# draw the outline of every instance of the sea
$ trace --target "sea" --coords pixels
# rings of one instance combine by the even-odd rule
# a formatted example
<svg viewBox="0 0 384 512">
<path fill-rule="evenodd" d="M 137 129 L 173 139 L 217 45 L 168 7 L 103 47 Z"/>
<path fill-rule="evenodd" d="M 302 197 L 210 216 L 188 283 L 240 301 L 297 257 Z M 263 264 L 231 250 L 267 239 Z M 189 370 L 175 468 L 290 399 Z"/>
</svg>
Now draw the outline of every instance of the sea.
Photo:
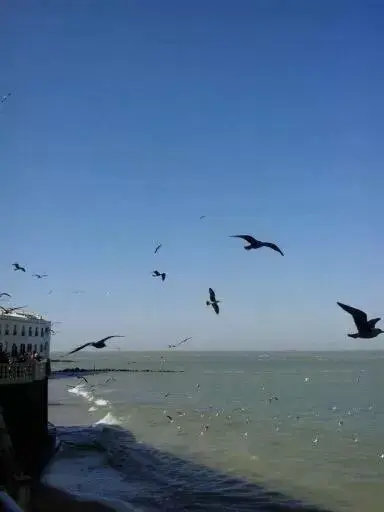
<svg viewBox="0 0 384 512">
<path fill-rule="evenodd" d="M 384 502 L 384 352 L 357 351 L 335 352 L 194 352 L 181 349 L 161 352 L 84 351 L 72 356 L 72 362 L 52 363 L 54 371 L 68 367 L 130 369 L 134 372 L 112 372 L 86 376 L 87 382 L 76 377 L 52 378 L 49 384 L 49 420 L 57 426 L 61 447 L 44 474 L 47 483 L 67 490 L 81 497 L 96 499 L 111 505 L 117 511 L 211 511 L 224 512 L 310 510 L 341 512 L 383 512 Z M 52 359 L 60 359 L 64 354 L 52 354 Z"/>
</svg>

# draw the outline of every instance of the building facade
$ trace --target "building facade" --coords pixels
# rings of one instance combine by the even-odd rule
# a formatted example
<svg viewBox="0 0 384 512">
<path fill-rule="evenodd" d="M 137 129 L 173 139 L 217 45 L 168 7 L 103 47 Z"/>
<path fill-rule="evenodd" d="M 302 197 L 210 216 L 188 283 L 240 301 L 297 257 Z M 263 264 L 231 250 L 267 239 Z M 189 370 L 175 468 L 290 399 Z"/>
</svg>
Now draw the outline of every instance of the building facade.
<svg viewBox="0 0 384 512">
<path fill-rule="evenodd" d="M 51 323 L 35 313 L 14 311 L 9 313 L 0 312 L 0 352 L 8 353 L 14 357 L 29 353 L 37 353 L 44 358 L 48 358 L 50 349 Z"/>
</svg>

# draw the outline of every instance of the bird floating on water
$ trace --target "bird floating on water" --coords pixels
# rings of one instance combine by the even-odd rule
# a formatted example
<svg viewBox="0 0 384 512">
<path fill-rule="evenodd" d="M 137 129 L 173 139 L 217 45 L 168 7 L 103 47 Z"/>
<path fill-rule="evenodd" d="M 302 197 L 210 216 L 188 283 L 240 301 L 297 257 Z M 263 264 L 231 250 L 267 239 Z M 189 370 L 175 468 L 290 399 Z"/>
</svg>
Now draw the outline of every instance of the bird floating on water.
<svg viewBox="0 0 384 512">
<path fill-rule="evenodd" d="M 164 281 L 166 277 L 166 273 L 161 273 L 157 270 L 155 270 L 152 272 L 152 276 L 155 277 L 161 277 L 162 281 Z"/>
<path fill-rule="evenodd" d="M 88 346 L 92 346 L 97 349 L 101 349 L 106 347 L 106 341 L 112 338 L 119 337 L 123 337 L 125 336 L 117 335 L 112 335 L 104 338 L 95 342 L 89 342 L 79 347 L 78 347 L 67 354 L 68 355 L 72 354 L 83 349 L 84 348 Z"/>
<path fill-rule="evenodd" d="M 243 239 L 250 244 L 245 246 L 244 247 L 245 250 L 258 249 L 262 247 L 268 247 L 284 256 L 284 254 L 281 250 L 276 244 L 268 242 L 264 242 L 257 240 L 253 237 L 250 235 L 232 235 L 229 237 L 234 237 Z"/>
<path fill-rule="evenodd" d="M 13 263 L 12 266 L 14 267 L 14 271 L 18 271 L 19 270 L 23 272 L 27 272 L 26 271 L 25 267 L 21 266 L 17 263 Z"/>
<path fill-rule="evenodd" d="M 342 303 L 338 302 L 337 303 L 340 307 L 347 312 L 352 315 L 354 321 L 358 332 L 353 334 L 348 334 L 348 337 L 354 338 L 358 338 L 369 339 L 374 338 L 380 334 L 384 332 L 383 330 L 375 327 L 376 323 L 382 318 L 376 318 L 368 320 L 366 313 L 358 309 Z"/>
<path fill-rule="evenodd" d="M 170 348 L 176 348 L 181 345 L 185 343 L 191 339 L 192 339 L 192 337 L 188 337 L 175 344 L 171 344 L 167 346 Z"/>
<path fill-rule="evenodd" d="M 33 274 L 33 277 L 37 277 L 35 278 L 40 279 L 47 277 L 49 275 L 45 274 Z"/>
<path fill-rule="evenodd" d="M 155 254 L 159 251 L 162 246 L 161 242 L 155 249 L 154 254 Z"/>
<path fill-rule="evenodd" d="M 205 302 L 207 306 L 212 306 L 212 307 L 216 314 L 219 314 L 220 309 L 218 305 L 219 301 L 220 303 L 221 301 L 216 299 L 216 296 L 214 290 L 211 288 L 209 288 L 209 292 L 210 300 Z"/>
<path fill-rule="evenodd" d="M 5 292 L 1 292 L 3 293 L 0 293 L 0 298 L 7 296 L 9 298 L 11 298 L 11 295 Z"/>
</svg>

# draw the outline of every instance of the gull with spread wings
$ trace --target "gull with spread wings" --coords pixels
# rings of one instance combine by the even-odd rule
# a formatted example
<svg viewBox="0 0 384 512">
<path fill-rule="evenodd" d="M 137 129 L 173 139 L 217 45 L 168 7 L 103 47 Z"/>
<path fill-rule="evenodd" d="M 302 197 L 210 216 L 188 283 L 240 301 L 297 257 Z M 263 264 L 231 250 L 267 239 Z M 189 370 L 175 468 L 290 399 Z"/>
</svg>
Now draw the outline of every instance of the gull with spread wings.
<svg viewBox="0 0 384 512">
<path fill-rule="evenodd" d="M 281 250 L 276 244 L 268 242 L 264 242 L 257 240 L 253 237 L 250 235 L 232 235 L 229 237 L 234 237 L 243 239 L 250 244 L 245 246 L 244 247 L 245 250 L 258 249 L 262 247 L 267 247 L 275 251 L 280 253 L 283 257 L 284 256 L 283 252 Z"/>
<path fill-rule="evenodd" d="M 219 314 L 220 309 L 218 305 L 218 304 L 220 301 L 221 300 L 217 300 L 216 297 L 214 290 L 211 288 L 209 288 L 209 292 L 210 300 L 205 302 L 207 306 L 212 306 L 212 307 L 216 314 Z"/>
<path fill-rule="evenodd" d="M 24 309 L 28 306 L 17 307 L 13 307 L 5 308 L 1 306 L 0 305 L 0 309 L 4 311 L 3 312 L 4 314 L 8 314 L 14 311 L 21 310 L 19 309 Z"/>
<path fill-rule="evenodd" d="M 157 270 L 154 270 L 152 273 L 152 277 L 161 277 L 162 281 L 164 281 L 166 277 L 167 274 L 164 272 L 162 273 Z"/>
<path fill-rule="evenodd" d="M 374 338 L 380 334 L 384 332 L 382 329 L 375 327 L 376 323 L 382 318 L 376 318 L 369 320 L 366 313 L 358 309 L 342 303 L 337 302 L 338 305 L 352 316 L 358 332 L 353 334 L 348 334 L 348 337 L 354 338 L 358 338 L 369 339 Z"/>
<path fill-rule="evenodd" d="M 104 338 L 95 342 L 89 342 L 79 347 L 78 347 L 67 354 L 68 355 L 72 354 L 81 350 L 88 346 L 92 346 L 97 349 L 101 349 L 106 347 L 106 341 L 112 338 L 119 337 L 123 337 L 125 336 L 117 335 L 112 335 Z"/>
<path fill-rule="evenodd" d="M 13 263 L 12 266 L 14 267 L 14 271 L 18 271 L 19 270 L 23 272 L 27 272 L 26 271 L 25 267 L 19 265 L 19 263 Z"/>
</svg>

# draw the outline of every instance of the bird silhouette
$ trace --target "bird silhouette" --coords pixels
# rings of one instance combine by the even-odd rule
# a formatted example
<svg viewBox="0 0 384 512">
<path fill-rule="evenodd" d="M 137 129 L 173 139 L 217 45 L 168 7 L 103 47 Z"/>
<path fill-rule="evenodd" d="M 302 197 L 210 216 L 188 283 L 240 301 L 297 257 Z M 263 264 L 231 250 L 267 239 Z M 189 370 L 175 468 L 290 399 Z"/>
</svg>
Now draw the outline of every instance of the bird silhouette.
<svg viewBox="0 0 384 512">
<path fill-rule="evenodd" d="M 161 242 L 155 249 L 154 254 L 155 254 L 159 251 L 162 246 Z"/>
<path fill-rule="evenodd" d="M 4 313 L 4 314 L 8 314 L 14 311 L 21 310 L 19 309 L 24 309 L 28 306 L 17 307 L 13 307 L 5 308 L 1 306 L 0 305 L 0 309 L 2 309 Z"/>
<path fill-rule="evenodd" d="M 3 293 L 0 293 L 0 298 L 6 296 L 10 298 L 11 298 L 11 295 L 5 292 L 1 292 Z"/>
<path fill-rule="evenodd" d="M 112 335 L 104 338 L 95 342 L 89 342 L 83 345 L 76 348 L 67 354 L 68 355 L 72 354 L 83 349 L 88 346 L 92 346 L 97 349 L 101 349 L 106 347 L 106 341 L 112 338 L 119 337 L 123 337 L 125 336 L 117 335 Z"/>
<path fill-rule="evenodd" d="M 26 271 L 25 267 L 21 266 L 17 263 L 13 263 L 12 266 L 14 267 L 14 271 L 18 271 L 19 270 L 23 272 L 27 272 Z"/>
<path fill-rule="evenodd" d="M 384 332 L 383 330 L 375 327 L 376 323 L 382 318 L 376 318 L 368 320 L 366 313 L 358 309 L 342 303 L 337 302 L 338 305 L 352 316 L 358 332 L 353 334 L 348 334 L 348 337 L 355 338 L 369 339 L 374 338 L 380 334 Z"/>
<path fill-rule="evenodd" d="M 155 277 L 161 277 L 162 281 L 164 281 L 166 277 L 167 274 L 165 273 L 161 273 L 157 270 L 155 270 L 152 272 L 152 276 Z"/>
<path fill-rule="evenodd" d="M 33 274 L 33 277 L 37 277 L 35 278 L 40 279 L 47 277 L 49 275 L 45 274 Z"/>
<path fill-rule="evenodd" d="M 283 252 L 281 250 L 276 244 L 268 242 L 264 242 L 257 240 L 253 237 L 250 235 L 232 235 L 229 237 L 234 237 L 244 239 L 245 241 L 249 243 L 249 245 L 245 246 L 244 247 L 245 250 L 258 249 L 262 247 L 268 247 L 284 256 Z"/>
<path fill-rule="evenodd" d="M 209 288 L 209 292 L 210 300 L 205 302 L 207 306 L 212 306 L 212 307 L 216 314 L 219 314 L 220 309 L 218 305 L 219 301 L 220 303 L 221 301 L 216 299 L 216 296 L 214 290 L 211 288 Z"/>
</svg>

